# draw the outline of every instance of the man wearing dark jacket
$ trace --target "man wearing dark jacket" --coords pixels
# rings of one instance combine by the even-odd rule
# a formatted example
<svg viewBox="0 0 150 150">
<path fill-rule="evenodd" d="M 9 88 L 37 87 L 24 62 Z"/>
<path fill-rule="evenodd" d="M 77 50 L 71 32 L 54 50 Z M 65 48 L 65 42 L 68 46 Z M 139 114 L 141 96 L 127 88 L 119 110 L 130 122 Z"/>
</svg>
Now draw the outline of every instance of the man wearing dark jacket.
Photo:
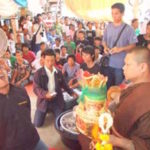
<svg viewBox="0 0 150 150">
<path fill-rule="evenodd" d="M 38 134 L 37 131 L 34 126 L 31 122 L 30 112 L 30 100 L 25 90 L 21 88 L 10 85 L 8 81 L 8 76 L 6 72 L 3 68 L 0 68 L 0 150 L 48 150 L 48 149 L 45 145 L 40 139 Z"/>
<path fill-rule="evenodd" d="M 44 52 L 45 56 L 44 57 L 44 67 L 43 67 L 36 72 L 34 76 L 34 82 L 33 87 L 34 91 L 37 96 L 37 109 L 35 113 L 34 124 L 37 127 L 39 127 L 43 125 L 45 119 L 46 113 L 50 110 L 54 112 L 55 117 L 57 117 L 63 111 L 64 107 L 64 101 L 62 93 L 62 88 L 70 94 L 74 96 L 75 98 L 75 94 L 73 94 L 73 92 L 66 84 L 61 72 L 54 67 L 55 61 L 55 55 L 53 51 L 54 50 L 49 49 Z"/>
</svg>

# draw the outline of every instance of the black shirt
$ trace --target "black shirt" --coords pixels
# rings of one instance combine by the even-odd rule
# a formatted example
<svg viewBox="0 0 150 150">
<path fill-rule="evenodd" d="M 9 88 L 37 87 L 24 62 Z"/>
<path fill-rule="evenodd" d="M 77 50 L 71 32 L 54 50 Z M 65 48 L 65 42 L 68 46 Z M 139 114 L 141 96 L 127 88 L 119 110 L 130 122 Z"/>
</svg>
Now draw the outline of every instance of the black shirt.
<svg viewBox="0 0 150 150">
<path fill-rule="evenodd" d="M 85 71 L 87 71 L 92 74 L 97 74 L 101 72 L 100 70 L 100 66 L 97 64 L 95 64 L 92 68 L 88 68 L 86 64 L 85 63 L 81 64 L 81 66 L 82 67 L 79 67 Z"/>
<path fill-rule="evenodd" d="M 148 47 L 147 46 L 149 42 L 150 44 L 150 41 L 149 41 L 145 39 L 143 34 L 142 34 L 137 37 L 138 39 L 137 47 L 138 46 Z"/>
<path fill-rule="evenodd" d="M 67 62 L 67 58 L 61 58 L 60 60 L 62 65 L 63 65 Z"/>
<path fill-rule="evenodd" d="M 89 41 L 90 45 L 93 45 L 94 41 L 94 36 L 95 38 L 96 34 L 94 30 L 87 30 L 86 33 L 87 40 Z"/>
<path fill-rule="evenodd" d="M 36 129 L 35 128 L 31 122 L 30 111 L 30 100 L 25 90 L 21 88 L 13 87 L 15 86 L 10 85 L 10 90 L 8 95 L 4 95 L 0 94 L 0 150 L 33 150 L 37 144 L 39 140 L 39 136 Z"/>
<path fill-rule="evenodd" d="M 58 62 L 56 59 L 55 64 L 58 65 L 62 65 L 63 67 L 64 63 L 64 60 L 62 59 L 61 58 Z M 67 61 L 66 59 L 65 63 Z"/>
<path fill-rule="evenodd" d="M 80 44 L 86 45 L 85 46 L 90 44 L 88 40 L 86 39 L 82 40 L 81 42 L 81 40 L 77 40 L 76 42 L 76 46 L 78 46 Z"/>
</svg>

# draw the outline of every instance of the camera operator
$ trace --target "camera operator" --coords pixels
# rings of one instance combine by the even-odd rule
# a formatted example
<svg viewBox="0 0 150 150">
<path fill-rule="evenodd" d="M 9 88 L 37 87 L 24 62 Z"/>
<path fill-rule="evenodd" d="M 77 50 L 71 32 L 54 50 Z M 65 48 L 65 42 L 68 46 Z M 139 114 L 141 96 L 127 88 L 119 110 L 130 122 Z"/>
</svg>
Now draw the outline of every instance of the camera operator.
<svg viewBox="0 0 150 150">
<path fill-rule="evenodd" d="M 40 44 L 41 42 L 45 42 L 46 44 L 47 40 L 45 28 L 45 24 L 42 18 L 41 14 L 38 14 L 35 19 L 35 21 L 33 27 L 33 33 L 34 33 L 32 41 L 34 39 L 35 44 L 35 48 L 34 49 L 32 48 L 35 52 L 36 54 L 40 49 Z"/>
</svg>

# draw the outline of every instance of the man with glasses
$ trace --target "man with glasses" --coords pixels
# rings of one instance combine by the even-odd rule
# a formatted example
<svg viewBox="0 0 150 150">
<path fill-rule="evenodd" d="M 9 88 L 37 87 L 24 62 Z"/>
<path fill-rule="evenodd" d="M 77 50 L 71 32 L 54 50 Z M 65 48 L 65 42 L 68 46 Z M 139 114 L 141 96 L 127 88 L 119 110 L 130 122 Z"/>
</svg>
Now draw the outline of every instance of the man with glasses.
<svg viewBox="0 0 150 150">
<path fill-rule="evenodd" d="M 48 150 L 48 149 L 45 144 L 41 141 L 37 132 L 37 131 L 31 122 L 31 118 L 30 115 L 31 111 L 30 104 L 30 99 L 25 90 L 21 88 L 16 87 L 10 84 L 9 83 L 8 76 L 6 71 L 1 65 L 0 67 L 0 150 Z"/>
</svg>

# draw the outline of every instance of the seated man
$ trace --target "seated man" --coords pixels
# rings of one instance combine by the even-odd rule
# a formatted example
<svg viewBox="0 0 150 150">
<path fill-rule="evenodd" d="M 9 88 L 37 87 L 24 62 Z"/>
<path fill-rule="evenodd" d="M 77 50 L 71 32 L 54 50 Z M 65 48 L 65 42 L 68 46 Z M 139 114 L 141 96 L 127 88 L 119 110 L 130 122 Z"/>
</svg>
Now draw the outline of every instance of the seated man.
<svg viewBox="0 0 150 150">
<path fill-rule="evenodd" d="M 63 59 L 61 59 L 60 54 L 60 50 L 59 49 L 55 49 L 55 56 L 56 54 L 55 61 L 55 67 L 60 70 L 62 70 L 64 62 L 63 63 Z"/>
<path fill-rule="evenodd" d="M 28 44 L 24 43 L 26 44 L 22 44 L 22 46 L 23 58 L 28 61 L 29 65 L 30 64 L 35 60 L 35 55 L 31 50 L 30 52 Z"/>
<path fill-rule="evenodd" d="M 88 40 L 90 45 L 93 45 L 94 43 L 94 39 L 96 35 L 95 29 L 94 31 L 93 28 L 93 23 L 92 22 L 88 22 L 87 25 L 86 35 L 87 39 Z"/>
<path fill-rule="evenodd" d="M 24 89 L 20 88 L 18 88 L 10 84 L 9 85 L 8 76 L 6 71 L 2 66 L 0 69 L 0 150 L 48 150 L 47 146 L 41 141 L 37 132 L 31 121 L 31 115 L 30 117 L 31 111 L 30 101 L 29 97 Z"/>
<path fill-rule="evenodd" d="M 10 60 L 12 69 L 15 67 L 16 57 L 12 55 L 11 54 L 9 50 L 7 50 L 5 54 L 5 58 L 9 60 Z"/>
<path fill-rule="evenodd" d="M 33 74 L 39 69 L 44 66 L 44 56 L 45 50 L 43 53 L 42 51 L 40 58 L 35 60 L 32 64 L 32 74 Z"/>
<path fill-rule="evenodd" d="M 61 40 L 58 36 L 55 40 L 55 43 L 52 48 L 55 50 L 56 49 L 60 49 L 61 47 Z"/>
<path fill-rule="evenodd" d="M 8 74 L 9 78 L 10 80 L 11 78 L 12 72 L 10 60 L 9 60 L 6 58 L 0 58 L 0 66 L 6 70 Z"/>
<path fill-rule="evenodd" d="M 62 45 L 60 51 L 60 55 L 61 61 L 63 62 L 63 66 L 67 61 L 68 54 L 67 51 L 67 47 L 63 45 L 63 47 Z"/>
<path fill-rule="evenodd" d="M 76 48 L 75 59 L 76 57 L 76 62 L 81 65 L 84 61 L 83 62 L 82 53 L 83 48 L 84 50 L 84 45 L 83 44 L 79 44 Z"/>
<path fill-rule="evenodd" d="M 42 51 L 43 53 L 46 49 L 46 43 L 42 42 L 40 44 L 40 49 L 37 53 L 36 55 L 36 59 L 40 59 L 41 57 Z"/>
<path fill-rule="evenodd" d="M 34 124 L 37 127 L 39 127 L 43 125 L 47 112 L 50 110 L 54 112 L 55 118 L 63 112 L 64 106 L 64 101 L 62 92 L 61 88 L 63 88 L 65 90 L 75 98 L 76 98 L 76 96 L 73 92 L 67 85 L 62 75 L 61 71 L 57 70 L 54 66 L 55 62 L 55 54 L 53 50 L 49 49 L 45 51 L 44 62 L 44 67 L 43 67 L 36 72 L 34 76 L 33 87 L 33 89 L 35 93 L 37 96 L 37 108 L 35 113 Z"/>
<path fill-rule="evenodd" d="M 126 55 L 125 62 L 125 66 L 123 67 L 125 78 L 126 80 L 130 80 L 132 84 L 126 89 L 122 91 L 119 102 L 116 107 L 114 114 L 114 125 L 112 129 L 112 135 L 110 135 L 110 142 L 116 150 L 150 150 L 150 93 L 148 89 L 150 88 L 150 52 L 148 49 L 144 48 L 135 48 L 130 52 Z M 90 143 L 90 139 L 88 139 L 85 137 L 81 135 L 79 135 L 79 139 L 82 146 L 82 150 L 88 150 L 89 148 L 88 144 Z"/>
<path fill-rule="evenodd" d="M 17 62 L 16 60 L 14 71 L 12 77 L 11 83 L 17 86 L 23 86 L 23 87 L 27 84 L 29 83 L 30 74 L 31 70 L 29 63 L 25 60 L 23 59 L 22 52 L 20 51 L 16 51 L 16 58 Z"/>
<path fill-rule="evenodd" d="M 101 61 L 102 55 L 100 53 L 100 48 L 98 47 L 94 47 L 95 55 L 95 61 L 94 59 L 95 63 L 100 64 L 100 59 Z"/>
<path fill-rule="evenodd" d="M 80 66 L 77 62 L 76 64 L 75 56 L 73 55 L 69 55 L 67 58 L 67 63 L 65 63 L 63 67 L 62 72 L 65 77 L 65 81 L 67 82 L 69 86 L 72 86 L 73 82 L 77 82 L 77 73 L 80 69 Z"/>
<path fill-rule="evenodd" d="M 101 69 L 99 65 L 94 62 L 95 58 L 95 52 L 93 47 L 89 45 L 87 45 L 87 47 L 86 45 L 82 51 L 82 55 L 84 62 L 81 66 L 81 69 L 85 71 L 87 71 L 92 74 L 97 74 L 99 71 L 101 74 Z"/>
<path fill-rule="evenodd" d="M 66 41 L 64 42 L 64 46 L 68 47 L 67 48 L 67 53 L 70 54 L 75 54 L 75 50 L 76 48 L 75 41 L 74 43 L 71 39 L 71 36 L 69 34 L 66 38 Z"/>
<path fill-rule="evenodd" d="M 46 43 L 45 42 L 41 42 L 40 45 L 40 50 L 37 52 L 35 60 L 33 61 L 31 65 L 32 67 L 32 74 L 34 74 L 37 70 L 43 66 L 43 64 L 41 63 L 43 59 L 43 53 L 45 52 L 46 48 Z"/>
<path fill-rule="evenodd" d="M 102 44 L 102 38 L 100 37 L 95 37 L 94 40 L 94 47 L 99 47 L 100 51 L 100 55 L 101 53 L 103 56 L 104 51 L 104 48 Z"/>
<path fill-rule="evenodd" d="M 78 37 L 79 35 L 79 40 L 76 41 L 76 46 L 81 45 L 79 44 L 88 45 L 91 44 L 89 42 L 85 37 L 85 32 L 81 30 L 80 32 L 79 30 Z"/>
<path fill-rule="evenodd" d="M 80 68 L 82 71 L 86 71 L 90 73 L 91 74 L 95 74 L 102 73 L 100 66 L 96 63 L 94 62 L 95 58 L 95 52 L 93 46 L 89 45 L 88 45 L 84 47 L 82 51 L 82 56 L 84 63 L 83 62 L 80 66 Z M 80 84 L 79 85 L 79 81 L 74 84 L 70 83 L 72 84 L 69 83 L 71 88 L 78 88 Z M 77 77 L 78 75 L 78 80 L 80 77 L 80 72 L 79 70 Z"/>
</svg>

